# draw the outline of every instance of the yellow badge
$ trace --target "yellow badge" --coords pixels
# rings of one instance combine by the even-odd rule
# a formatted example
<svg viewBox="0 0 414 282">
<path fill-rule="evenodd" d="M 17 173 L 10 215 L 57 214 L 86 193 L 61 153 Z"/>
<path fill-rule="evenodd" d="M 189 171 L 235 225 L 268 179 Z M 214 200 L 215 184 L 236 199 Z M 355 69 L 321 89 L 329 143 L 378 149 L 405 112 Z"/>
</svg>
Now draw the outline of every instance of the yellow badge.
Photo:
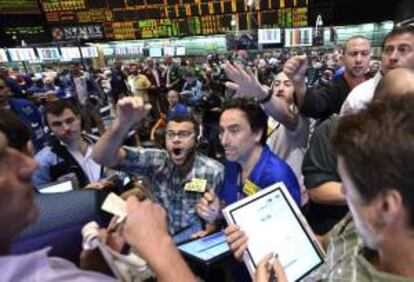
<svg viewBox="0 0 414 282">
<path fill-rule="evenodd" d="M 198 178 L 193 178 L 191 181 L 191 182 L 186 183 L 184 189 L 185 191 L 194 192 L 204 193 L 206 190 L 207 184 L 207 180 Z"/>
<path fill-rule="evenodd" d="M 244 184 L 243 189 L 243 193 L 249 196 L 254 194 L 260 190 L 261 190 L 260 187 L 255 184 L 249 180 L 247 179 Z"/>
</svg>

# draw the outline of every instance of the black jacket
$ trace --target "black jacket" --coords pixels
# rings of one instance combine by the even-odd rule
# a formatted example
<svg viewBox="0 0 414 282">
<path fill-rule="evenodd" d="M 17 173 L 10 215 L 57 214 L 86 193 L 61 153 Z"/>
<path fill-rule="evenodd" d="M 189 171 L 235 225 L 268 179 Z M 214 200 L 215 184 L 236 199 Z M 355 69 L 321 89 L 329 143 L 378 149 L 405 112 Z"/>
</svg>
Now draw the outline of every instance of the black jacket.
<svg viewBox="0 0 414 282">
<path fill-rule="evenodd" d="M 335 113 L 339 113 L 343 103 L 352 89 L 350 88 L 342 75 L 338 79 L 334 80 L 330 86 L 321 88 L 311 88 L 307 89 L 305 96 L 303 105 L 300 111 L 303 114 L 308 117 L 324 120 L 330 116 Z"/>
</svg>

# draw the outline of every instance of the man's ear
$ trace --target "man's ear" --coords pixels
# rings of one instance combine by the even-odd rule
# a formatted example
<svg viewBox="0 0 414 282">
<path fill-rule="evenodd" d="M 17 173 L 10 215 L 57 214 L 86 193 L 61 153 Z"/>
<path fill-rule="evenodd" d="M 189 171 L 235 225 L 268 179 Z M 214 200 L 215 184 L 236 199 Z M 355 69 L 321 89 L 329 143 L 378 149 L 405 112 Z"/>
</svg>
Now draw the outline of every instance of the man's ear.
<svg viewBox="0 0 414 282">
<path fill-rule="evenodd" d="M 264 132 L 264 129 L 261 129 L 257 130 L 257 132 L 254 132 L 254 136 L 255 134 L 254 138 L 256 143 L 259 144 L 261 143 L 262 136 L 263 134 L 267 134 L 268 133 Z"/>
<path fill-rule="evenodd" d="M 381 196 L 380 195 L 381 199 L 379 208 L 383 222 L 386 227 L 391 227 L 401 224 L 401 220 L 403 219 L 404 211 L 404 205 L 403 201 L 402 196 L 396 189 L 386 190 Z"/>
</svg>

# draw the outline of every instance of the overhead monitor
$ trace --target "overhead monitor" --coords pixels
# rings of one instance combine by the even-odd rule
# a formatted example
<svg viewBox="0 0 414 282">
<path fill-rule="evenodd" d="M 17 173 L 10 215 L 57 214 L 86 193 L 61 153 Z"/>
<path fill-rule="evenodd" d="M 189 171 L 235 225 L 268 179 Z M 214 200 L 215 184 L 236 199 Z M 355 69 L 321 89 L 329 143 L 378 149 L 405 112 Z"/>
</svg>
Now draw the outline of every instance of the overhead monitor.
<svg viewBox="0 0 414 282">
<path fill-rule="evenodd" d="M 181 46 L 177 47 L 176 48 L 176 55 L 179 56 L 184 56 L 186 52 L 186 51 L 185 47 Z"/>
<path fill-rule="evenodd" d="M 293 47 L 308 46 L 312 46 L 313 34 L 313 29 L 311 28 L 294 28 L 292 29 L 285 29 L 285 47 Z"/>
<path fill-rule="evenodd" d="M 128 51 L 126 47 L 122 46 L 117 46 L 119 47 L 115 47 L 115 55 L 120 56 L 118 55 L 124 56 L 122 55 L 127 55 L 128 53 Z"/>
<path fill-rule="evenodd" d="M 111 47 L 107 47 L 103 48 L 103 55 L 106 56 L 112 56 L 114 53 L 114 49 Z"/>
<path fill-rule="evenodd" d="M 35 61 L 37 58 L 35 52 L 33 48 L 11 48 L 7 50 L 10 56 L 11 60 L 12 61 Z"/>
<path fill-rule="evenodd" d="M 174 56 L 175 54 L 175 47 L 170 46 L 166 46 L 165 48 L 164 46 L 164 56 L 171 55 L 169 56 Z"/>
<path fill-rule="evenodd" d="M 150 47 L 149 49 L 149 53 L 150 57 L 162 57 L 162 48 L 160 47 Z"/>
<path fill-rule="evenodd" d="M 57 47 L 53 47 L 49 48 L 37 48 L 37 53 L 39 57 L 40 60 L 56 60 L 60 59 L 60 55 L 59 51 Z"/>
<path fill-rule="evenodd" d="M 259 29 L 258 32 L 258 43 L 261 44 L 274 44 L 281 43 L 281 29 L 277 28 L 275 29 Z"/>
<path fill-rule="evenodd" d="M 135 46 L 119 46 L 115 47 L 115 55 L 120 56 L 138 56 L 142 54 L 142 48 Z"/>
<path fill-rule="evenodd" d="M 81 58 L 81 54 L 79 48 L 77 47 L 61 47 L 60 49 L 62 56 L 62 57 L 64 60 L 75 59 L 79 59 Z"/>
<path fill-rule="evenodd" d="M 98 57 L 98 51 L 96 47 L 81 47 L 81 52 L 83 57 L 86 58 L 94 58 Z"/>
<path fill-rule="evenodd" d="M 137 56 L 142 54 L 142 50 L 141 50 L 142 48 L 135 46 L 128 46 L 127 48 L 126 46 L 127 53 L 128 55 Z"/>
</svg>

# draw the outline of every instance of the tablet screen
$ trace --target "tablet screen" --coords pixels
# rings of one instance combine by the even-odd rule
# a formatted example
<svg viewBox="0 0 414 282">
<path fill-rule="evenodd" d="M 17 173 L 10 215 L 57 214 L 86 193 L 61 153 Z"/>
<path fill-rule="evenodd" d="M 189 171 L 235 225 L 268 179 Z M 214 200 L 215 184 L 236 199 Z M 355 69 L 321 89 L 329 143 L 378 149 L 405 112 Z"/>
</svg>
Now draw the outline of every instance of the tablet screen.
<svg viewBox="0 0 414 282">
<path fill-rule="evenodd" d="M 198 222 L 194 223 L 177 231 L 173 235 L 173 239 L 176 245 L 179 245 L 190 240 L 191 240 L 191 236 L 195 233 L 201 230 L 203 230 L 203 226 L 202 226 L 201 222 Z"/>
<path fill-rule="evenodd" d="M 303 224 L 299 219 L 292 206 L 294 202 L 288 200 L 285 194 L 280 187 L 275 189 L 268 188 L 260 192 L 260 196 L 253 196 L 255 200 L 247 201 L 233 209 L 229 209 L 229 213 L 234 223 L 240 226 L 249 239 L 247 253 L 248 259 L 252 265 L 249 267 L 255 269 L 259 261 L 266 255 L 272 251 L 278 253 L 280 261 L 284 268 L 289 281 L 296 281 L 302 278 L 318 266 L 323 263 L 323 259 L 322 255 L 318 250 L 317 244 L 313 242 Z"/>
<path fill-rule="evenodd" d="M 192 241 L 178 246 L 178 249 L 185 253 L 189 255 L 205 262 L 210 262 L 215 259 L 229 252 L 229 249 L 224 232 L 219 232 L 210 235 L 203 238 Z"/>
</svg>

